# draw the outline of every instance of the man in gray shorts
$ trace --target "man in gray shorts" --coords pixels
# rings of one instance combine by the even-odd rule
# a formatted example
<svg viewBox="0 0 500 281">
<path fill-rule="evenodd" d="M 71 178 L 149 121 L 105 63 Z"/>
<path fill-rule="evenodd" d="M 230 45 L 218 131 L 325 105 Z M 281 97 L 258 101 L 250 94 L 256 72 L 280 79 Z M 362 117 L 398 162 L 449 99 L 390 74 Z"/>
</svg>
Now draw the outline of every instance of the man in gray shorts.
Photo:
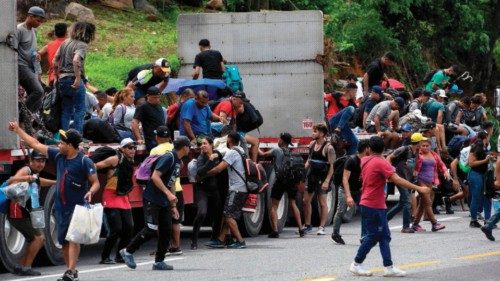
<svg viewBox="0 0 500 281">
<path fill-rule="evenodd" d="M 16 34 L 19 43 L 18 46 L 18 71 L 19 83 L 27 92 L 26 106 L 32 113 L 36 113 L 41 107 L 41 100 L 44 91 L 39 81 L 37 71 L 35 66 L 40 64 L 40 55 L 37 51 L 37 42 L 35 30 L 45 21 L 45 11 L 41 8 L 37 6 L 34 6 L 29 9 L 26 20 L 22 23 L 18 24 Z"/>
<path fill-rule="evenodd" d="M 32 269 L 31 265 L 39 250 L 43 247 L 44 239 L 41 229 L 35 229 L 32 225 L 28 208 L 33 205 L 29 199 L 25 208 L 11 200 L 8 217 L 9 223 L 21 233 L 28 242 L 28 246 L 20 261 L 20 264 L 15 266 L 14 269 L 13 274 L 24 276 L 36 276 L 41 275 L 41 273 Z M 46 161 L 46 156 L 36 151 L 33 151 L 30 156 L 29 165 L 26 166 L 18 170 L 16 174 L 8 180 L 8 184 L 12 184 L 22 182 L 36 183 L 40 187 L 49 187 L 55 184 L 55 181 L 37 177 L 39 172 L 44 169 Z"/>
</svg>

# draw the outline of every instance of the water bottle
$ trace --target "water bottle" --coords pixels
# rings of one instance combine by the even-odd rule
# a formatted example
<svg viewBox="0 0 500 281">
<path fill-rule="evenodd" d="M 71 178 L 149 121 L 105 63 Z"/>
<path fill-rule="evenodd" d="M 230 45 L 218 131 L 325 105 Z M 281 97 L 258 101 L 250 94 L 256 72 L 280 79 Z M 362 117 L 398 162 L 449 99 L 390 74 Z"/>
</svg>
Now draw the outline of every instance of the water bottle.
<svg viewBox="0 0 500 281">
<path fill-rule="evenodd" d="M 35 183 L 31 183 L 29 187 L 29 193 L 31 197 L 31 201 L 32 209 L 36 209 L 40 208 L 39 197 L 39 192 L 38 185 Z"/>
</svg>

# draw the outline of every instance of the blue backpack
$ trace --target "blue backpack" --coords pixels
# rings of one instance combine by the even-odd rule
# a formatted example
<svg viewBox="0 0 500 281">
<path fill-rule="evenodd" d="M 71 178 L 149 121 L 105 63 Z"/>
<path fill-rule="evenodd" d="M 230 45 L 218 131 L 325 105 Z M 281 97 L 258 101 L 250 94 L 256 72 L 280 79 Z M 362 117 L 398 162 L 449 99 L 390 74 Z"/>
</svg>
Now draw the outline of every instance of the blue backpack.
<svg viewBox="0 0 500 281">
<path fill-rule="evenodd" d="M 235 65 L 226 65 L 225 67 L 225 71 L 223 75 L 223 77 L 225 80 L 226 85 L 234 92 L 239 91 L 243 91 L 243 86 L 242 79 L 240 75 L 238 67 Z"/>
</svg>

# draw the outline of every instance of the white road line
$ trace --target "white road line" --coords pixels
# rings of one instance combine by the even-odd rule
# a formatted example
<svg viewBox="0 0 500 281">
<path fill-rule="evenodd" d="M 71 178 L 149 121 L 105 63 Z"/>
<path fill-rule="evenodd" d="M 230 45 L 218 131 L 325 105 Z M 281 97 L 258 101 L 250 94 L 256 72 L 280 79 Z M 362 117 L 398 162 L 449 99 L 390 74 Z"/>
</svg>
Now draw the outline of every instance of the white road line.
<svg viewBox="0 0 500 281">
<path fill-rule="evenodd" d="M 445 217 L 447 218 L 443 218 L 439 219 L 440 223 L 442 221 L 447 221 L 459 219 L 462 217 Z M 404 226 L 401 225 L 396 226 L 390 227 L 390 230 L 399 229 L 400 229 Z"/>
<path fill-rule="evenodd" d="M 86 273 L 90 273 L 97 272 L 112 270 L 123 268 L 127 268 L 127 266 L 125 265 L 117 265 L 115 266 L 111 266 L 100 268 L 78 271 L 79 275 Z M 27 281 L 31 280 L 44 279 L 58 277 L 62 276 L 62 272 L 58 274 L 46 275 L 35 277 L 24 278 L 18 279 L 11 279 L 11 281 Z M 149 262 L 145 262 L 137 263 L 137 266 L 141 266 L 145 265 L 152 264 L 155 262 L 153 261 L 147 261 Z M 178 257 L 176 258 L 165 259 L 165 261 L 172 261 L 185 259 L 181 257 Z"/>
</svg>

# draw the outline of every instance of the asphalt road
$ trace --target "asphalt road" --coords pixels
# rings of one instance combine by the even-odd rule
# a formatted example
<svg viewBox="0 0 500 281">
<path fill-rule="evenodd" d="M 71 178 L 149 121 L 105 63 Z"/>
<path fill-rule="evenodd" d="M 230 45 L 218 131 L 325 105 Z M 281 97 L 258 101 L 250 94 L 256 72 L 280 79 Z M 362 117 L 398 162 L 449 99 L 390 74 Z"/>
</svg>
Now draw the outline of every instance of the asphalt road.
<svg viewBox="0 0 500 281">
<path fill-rule="evenodd" d="M 150 242 L 138 251 L 135 256 L 138 266 L 136 270 L 131 270 L 122 265 L 97 265 L 103 241 L 96 245 L 84 247 L 78 266 L 81 280 L 118 280 L 122 281 L 135 280 L 255 280 L 356 280 L 363 279 L 378 280 L 382 279 L 382 263 L 378 247 L 374 248 L 365 262 L 366 266 L 375 272 L 372 278 L 352 276 L 348 269 L 359 245 L 360 222 L 358 215 L 352 223 L 342 225 L 341 233 L 347 245 L 334 245 L 329 235 L 324 236 L 310 235 L 300 239 L 295 233 L 295 228 L 286 228 L 279 239 L 269 239 L 264 235 L 254 238 L 247 238 L 248 249 L 231 250 L 227 249 L 208 249 L 202 246 L 196 251 L 190 251 L 188 234 L 183 241 L 184 254 L 180 256 L 168 257 L 167 261 L 174 266 L 174 271 L 160 272 L 151 270 L 153 259 L 149 254 L 154 248 L 154 242 Z M 402 219 L 398 215 L 390 224 L 392 231 L 391 249 L 394 263 L 409 273 L 405 280 L 500 280 L 500 242 L 487 241 L 480 229 L 471 229 L 468 225 L 468 213 L 458 212 L 453 215 L 439 215 L 438 220 L 446 225 L 446 230 L 434 233 L 404 234 L 400 233 Z M 0 274 L 0 280 L 56 280 L 65 270 L 64 265 L 38 268 L 44 276 L 25 278 L 8 274 Z M 500 240 L 500 231 L 494 231 L 494 235 Z M 429 222 L 423 222 L 423 227 L 430 229 Z M 331 234 L 331 226 L 327 230 Z M 200 244 L 206 241 L 205 237 Z"/>
</svg>

